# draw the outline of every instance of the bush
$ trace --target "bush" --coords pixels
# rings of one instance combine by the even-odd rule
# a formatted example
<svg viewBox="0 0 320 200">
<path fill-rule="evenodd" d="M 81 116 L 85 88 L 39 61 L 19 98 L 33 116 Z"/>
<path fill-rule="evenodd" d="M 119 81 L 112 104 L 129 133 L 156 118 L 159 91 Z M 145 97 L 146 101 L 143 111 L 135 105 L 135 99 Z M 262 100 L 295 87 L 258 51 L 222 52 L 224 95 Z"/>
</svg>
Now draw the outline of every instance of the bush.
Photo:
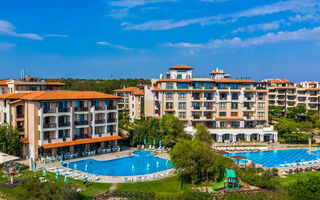
<svg viewBox="0 0 320 200">
<path fill-rule="evenodd" d="M 299 179 L 294 183 L 289 186 L 287 190 L 290 197 L 294 200 L 303 200 L 316 199 L 320 199 L 320 186 L 319 188 L 320 182 L 320 177 L 317 175 L 309 175 L 307 178 L 303 179 Z"/>
</svg>

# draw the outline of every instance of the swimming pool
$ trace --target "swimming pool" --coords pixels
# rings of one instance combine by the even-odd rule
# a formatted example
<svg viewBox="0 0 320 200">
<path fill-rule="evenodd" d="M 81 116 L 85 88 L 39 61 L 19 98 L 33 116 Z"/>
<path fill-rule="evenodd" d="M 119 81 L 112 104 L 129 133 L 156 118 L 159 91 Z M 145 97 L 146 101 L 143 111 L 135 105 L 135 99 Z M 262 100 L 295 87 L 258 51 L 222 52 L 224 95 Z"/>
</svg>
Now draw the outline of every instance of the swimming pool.
<svg viewBox="0 0 320 200">
<path fill-rule="evenodd" d="M 74 169 L 74 165 L 77 164 L 77 170 L 94 174 L 98 175 L 111 176 L 130 176 L 143 175 L 157 172 L 173 168 L 171 162 L 168 160 L 157 157 L 151 154 L 151 151 L 135 151 L 134 155 L 126 157 L 110 160 L 104 161 L 100 161 L 92 159 L 87 159 L 79 161 L 71 162 L 69 168 Z M 88 169 L 86 172 L 85 169 L 86 165 L 88 165 Z M 66 162 L 62 166 L 67 167 Z"/>
<path fill-rule="evenodd" d="M 237 155 L 243 156 L 257 164 L 261 164 L 264 167 L 278 167 L 281 165 L 290 164 L 294 162 L 301 162 L 306 161 L 317 160 L 320 156 L 320 152 L 318 151 L 311 151 L 311 153 L 308 152 L 308 149 L 287 149 L 285 150 L 261 151 L 259 152 L 251 152 L 235 153 L 223 154 L 228 157 L 229 157 Z M 244 160 L 239 162 L 244 163 Z"/>
</svg>

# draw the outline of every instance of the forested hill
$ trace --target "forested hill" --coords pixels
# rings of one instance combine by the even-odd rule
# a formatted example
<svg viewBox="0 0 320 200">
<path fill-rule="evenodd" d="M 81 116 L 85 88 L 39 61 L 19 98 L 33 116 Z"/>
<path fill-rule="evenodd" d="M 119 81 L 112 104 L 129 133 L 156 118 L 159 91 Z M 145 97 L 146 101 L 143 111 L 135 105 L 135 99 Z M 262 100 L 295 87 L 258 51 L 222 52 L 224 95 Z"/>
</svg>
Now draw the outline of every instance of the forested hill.
<svg viewBox="0 0 320 200">
<path fill-rule="evenodd" d="M 45 79 L 45 81 L 48 81 L 65 83 L 67 85 L 63 88 L 67 90 L 89 91 L 95 91 L 107 93 L 112 93 L 112 90 L 119 89 L 123 88 L 124 86 L 126 87 L 130 87 L 135 86 L 139 84 L 150 84 L 150 80 L 148 79 L 110 79 L 106 80 L 98 79 L 74 79 L 70 78 L 66 79 L 64 78 L 60 78 L 62 79 Z"/>
</svg>

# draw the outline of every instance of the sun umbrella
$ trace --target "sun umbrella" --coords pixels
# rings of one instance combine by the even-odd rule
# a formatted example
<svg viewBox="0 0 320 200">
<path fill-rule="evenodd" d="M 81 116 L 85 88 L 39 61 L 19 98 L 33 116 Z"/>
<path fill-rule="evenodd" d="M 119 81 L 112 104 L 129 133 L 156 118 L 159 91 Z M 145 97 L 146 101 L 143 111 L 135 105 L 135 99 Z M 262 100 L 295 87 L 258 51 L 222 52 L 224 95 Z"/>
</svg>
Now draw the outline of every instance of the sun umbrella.
<svg viewBox="0 0 320 200">
<path fill-rule="evenodd" d="M 64 182 L 68 182 L 69 181 L 68 177 L 68 173 L 65 173 L 65 175 Z"/>
<path fill-rule="evenodd" d="M 63 159 L 61 157 L 60 162 L 60 166 L 63 166 Z"/>
<path fill-rule="evenodd" d="M 68 169 L 70 165 L 70 161 L 68 159 L 67 163 L 67 167 Z"/>
<path fill-rule="evenodd" d="M 144 145 L 146 145 L 146 138 L 144 138 Z"/>
<path fill-rule="evenodd" d="M 154 147 L 156 142 L 154 138 L 153 140 L 153 146 L 154 144 Z"/>
<path fill-rule="evenodd" d="M 52 164 L 53 160 L 52 156 L 50 156 L 49 161 L 50 164 Z"/>
<path fill-rule="evenodd" d="M 74 170 L 77 170 L 77 164 L 75 162 L 74 166 Z"/>
<path fill-rule="evenodd" d="M 56 171 L 56 179 L 59 180 L 59 171 Z"/>
<path fill-rule="evenodd" d="M 36 169 L 36 163 L 34 161 L 33 166 L 33 170 L 35 173 Z"/>
<path fill-rule="evenodd" d="M 159 140 L 159 141 L 159 145 L 161 148 L 162 144 L 161 140 Z"/>
<path fill-rule="evenodd" d="M 46 177 L 47 173 L 46 168 L 43 168 L 43 176 Z"/>
</svg>

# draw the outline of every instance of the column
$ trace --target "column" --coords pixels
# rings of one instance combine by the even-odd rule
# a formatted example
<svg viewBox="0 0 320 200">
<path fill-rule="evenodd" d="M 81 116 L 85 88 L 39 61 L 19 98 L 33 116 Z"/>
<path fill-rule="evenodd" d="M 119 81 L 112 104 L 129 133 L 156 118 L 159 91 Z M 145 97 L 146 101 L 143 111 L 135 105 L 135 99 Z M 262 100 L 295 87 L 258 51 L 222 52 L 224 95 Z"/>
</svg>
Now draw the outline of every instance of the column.
<svg viewBox="0 0 320 200">
<path fill-rule="evenodd" d="M 222 142 L 222 135 L 217 134 L 217 142 Z"/>
<path fill-rule="evenodd" d="M 274 141 L 277 142 L 278 140 L 278 133 L 275 133 L 274 136 Z"/>
<path fill-rule="evenodd" d="M 234 142 L 236 142 L 236 134 L 232 134 L 233 139 L 231 140 Z"/>
<path fill-rule="evenodd" d="M 250 134 L 246 134 L 246 141 L 250 141 Z"/>
<path fill-rule="evenodd" d="M 264 135 L 263 134 L 259 134 L 260 140 L 260 142 L 263 142 L 264 140 Z"/>
</svg>

